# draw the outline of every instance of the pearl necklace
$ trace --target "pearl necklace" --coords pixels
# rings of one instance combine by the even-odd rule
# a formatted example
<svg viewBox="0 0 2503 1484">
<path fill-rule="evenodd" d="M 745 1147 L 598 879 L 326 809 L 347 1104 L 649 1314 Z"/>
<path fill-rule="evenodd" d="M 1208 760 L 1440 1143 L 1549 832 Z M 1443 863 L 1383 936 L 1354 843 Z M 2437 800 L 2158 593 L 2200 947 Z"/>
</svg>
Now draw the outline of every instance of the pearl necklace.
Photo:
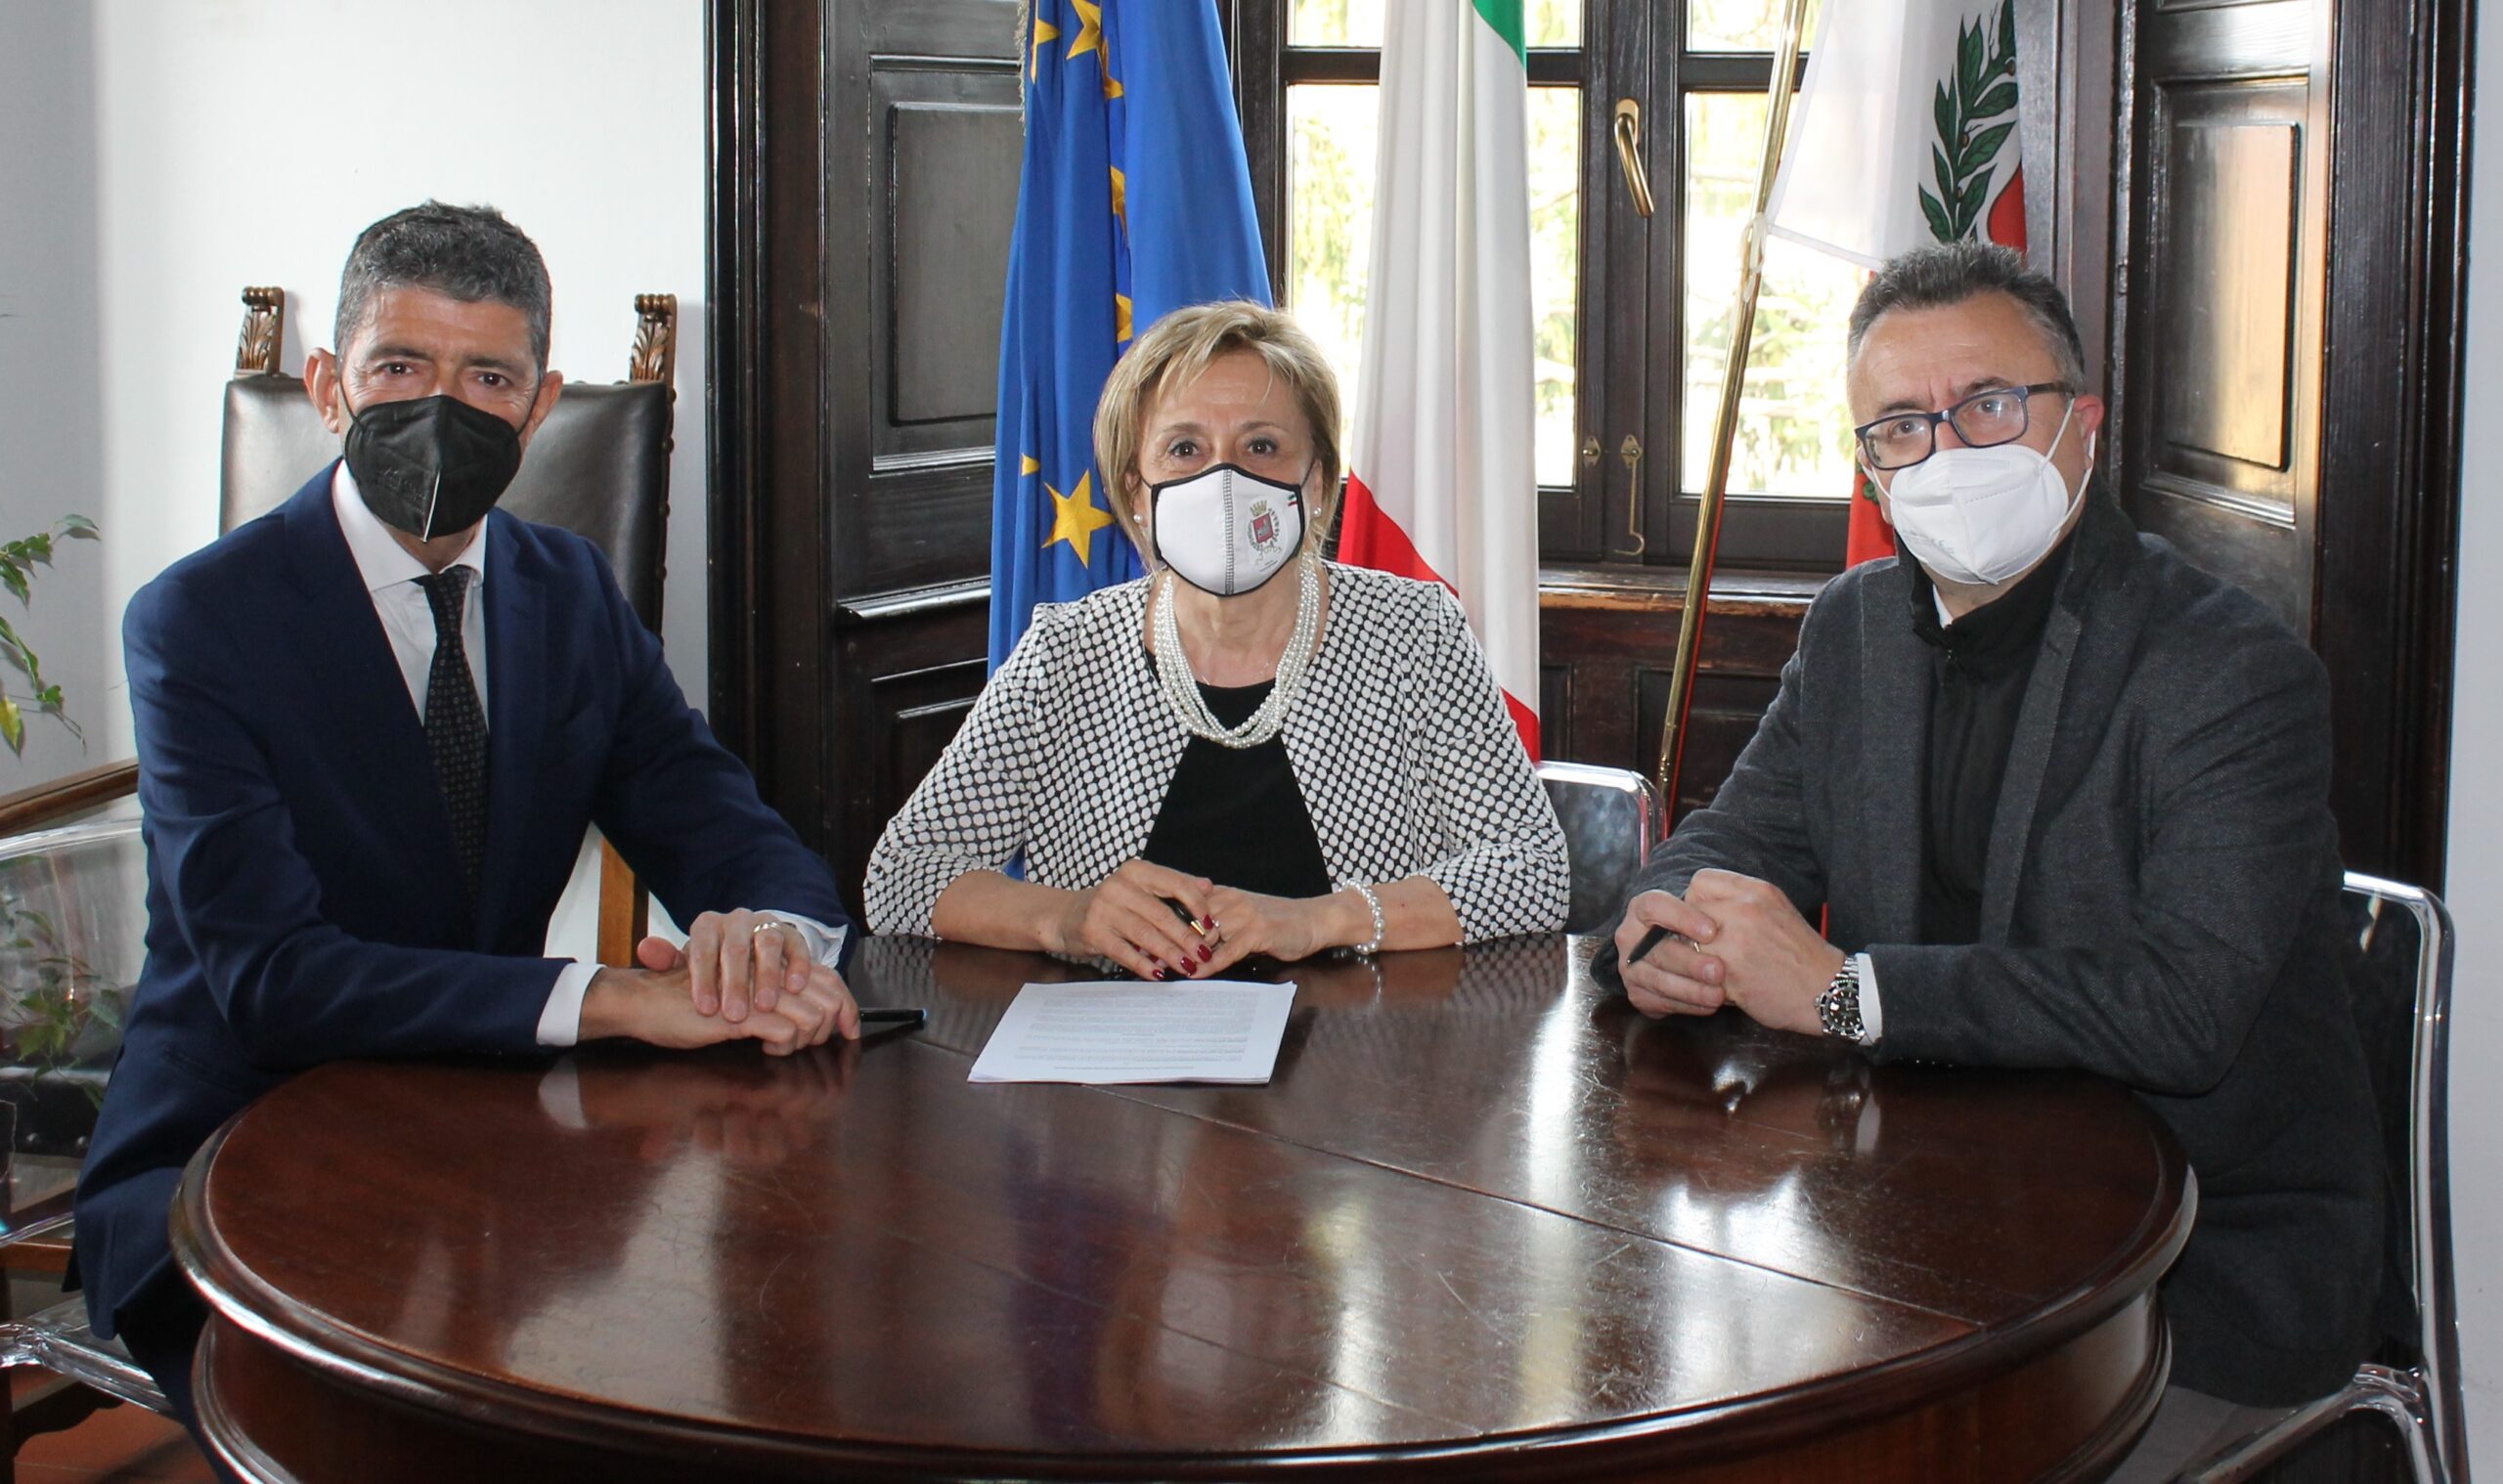
<svg viewBox="0 0 2503 1484">
<path fill-rule="evenodd" d="M 1159 685 L 1183 726 L 1194 735 L 1238 750 L 1260 746 L 1276 736 L 1309 677 L 1320 609 L 1319 561 L 1307 555 L 1299 560 L 1300 578 L 1296 619 L 1293 634 L 1279 662 L 1270 694 L 1243 726 L 1228 729 L 1209 711 L 1183 649 L 1174 613 L 1171 573 L 1164 574 L 1160 602 L 1156 589 L 1150 594 Z"/>
</svg>

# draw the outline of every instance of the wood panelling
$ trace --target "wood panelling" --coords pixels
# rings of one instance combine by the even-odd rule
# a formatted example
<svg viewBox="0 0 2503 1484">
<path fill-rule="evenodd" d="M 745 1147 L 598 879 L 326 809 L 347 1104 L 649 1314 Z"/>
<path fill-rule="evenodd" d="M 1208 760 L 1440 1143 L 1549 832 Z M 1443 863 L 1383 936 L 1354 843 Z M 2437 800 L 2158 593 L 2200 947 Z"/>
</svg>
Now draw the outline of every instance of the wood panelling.
<svg viewBox="0 0 2503 1484">
<path fill-rule="evenodd" d="M 2114 431 L 2124 498 L 2137 522 L 2273 605 L 2321 655 L 2332 684 L 2333 804 L 2349 866 L 2438 886 L 2442 875 L 2460 429 L 2466 15 L 2446 0 L 2399 0 L 2370 9 L 2320 0 L 2138 0 L 2122 8 L 2115 196 L 2127 251 L 2114 286 Z"/>
<path fill-rule="evenodd" d="M 2214 372 L 2183 380 L 2178 402 L 2158 410 L 2159 448 L 2177 457 L 2229 459 L 2281 481 L 2290 469 L 2288 431 L 2293 411 L 2297 270 L 2303 244 L 2298 219 L 2303 86 L 2279 83 L 2177 90 L 2167 97 L 2174 117 L 2167 131 L 2172 202 L 2177 214 L 2170 226 L 2180 241 L 2173 272 L 2158 286 L 2167 350 Z M 2290 491 L 2261 484 L 2253 493 L 2291 510 Z M 2214 477 L 2231 481 L 2239 471 L 2226 468 Z"/>
<path fill-rule="evenodd" d="M 2139 260 L 2149 266 L 2137 376 L 2127 388 L 2135 439 L 2128 455 L 2139 522 L 2268 602 L 2299 633 L 2309 633 L 2319 413 L 2320 346 L 2326 209 L 2319 184 L 2327 144 L 2312 126 L 2316 99 L 2307 74 L 2262 78 L 2203 75 L 2165 78 L 2151 85 Z"/>
<path fill-rule="evenodd" d="M 988 446 L 991 432 L 1002 297 L 1016 196 L 1021 137 L 1016 76 L 883 70 L 874 83 L 886 129 L 888 210 L 882 215 L 880 334 L 884 341 L 881 456 Z"/>
<path fill-rule="evenodd" d="M 844 781 L 838 830 L 828 851 L 852 910 L 859 910 L 857 895 L 869 853 L 887 821 L 952 739 L 987 677 L 988 586 L 959 586 L 845 605 L 834 628 L 839 669 L 847 688 L 834 701 L 845 727 L 836 739 L 835 774 Z"/>
<path fill-rule="evenodd" d="M 714 719 L 724 737 L 755 767 L 764 796 L 828 856 L 852 905 L 876 833 L 946 741 L 983 679 L 997 328 L 1021 147 L 1015 0 L 715 0 L 711 42 L 714 81 Z"/>
<path fill-rule="evenodd" d="M 1655 779 L 1662 716 L 1685 592 L 1682 579 L 1626 567 L 1548 568 L 1542 572 L 1542 730 L 1547 758 L 1631 768 Z M 1702 646 L 1679 810 L 1710 800 L 1769 705 L 1820 579 L 1730 577 L 1716 583 Z"/>
</svg>

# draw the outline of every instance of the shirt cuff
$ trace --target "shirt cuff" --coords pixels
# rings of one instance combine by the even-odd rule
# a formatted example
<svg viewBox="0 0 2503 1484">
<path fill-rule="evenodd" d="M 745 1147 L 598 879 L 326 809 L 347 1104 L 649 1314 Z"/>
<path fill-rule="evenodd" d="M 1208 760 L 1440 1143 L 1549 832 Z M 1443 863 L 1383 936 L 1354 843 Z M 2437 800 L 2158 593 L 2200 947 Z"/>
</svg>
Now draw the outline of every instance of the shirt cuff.
<svg viewBox="0 0 2503 1484">
<path fill-rule="evenodd" d="M 777 910 L 761 910 L 757 915 L 790 926 L 800 933 L 813 961 L 824 967 L 837 968 L 850 929 L 831 929 L 817 921 L 800 914 Z"/>
<path fill-rule="evenodd" d="M 1860 1010 L 1863 1031 L 1857 1043 L 1863 1046 L 1874 1046 L 1882 1036 L 1882 1010 L 1875 967 L 1872 956 L 1864 952 L 1854 955 L 1858 968 Z"/>
<path fill-rule="evenodd" d="M 538 1023 L 536 1036 L 539 1046 L 554 1048 L 570 1048 L 578 1043 L 583 1004 L 587 990 L 598 970 L 598 965 L 570 962 L 560 971 Z"/>
</svg>

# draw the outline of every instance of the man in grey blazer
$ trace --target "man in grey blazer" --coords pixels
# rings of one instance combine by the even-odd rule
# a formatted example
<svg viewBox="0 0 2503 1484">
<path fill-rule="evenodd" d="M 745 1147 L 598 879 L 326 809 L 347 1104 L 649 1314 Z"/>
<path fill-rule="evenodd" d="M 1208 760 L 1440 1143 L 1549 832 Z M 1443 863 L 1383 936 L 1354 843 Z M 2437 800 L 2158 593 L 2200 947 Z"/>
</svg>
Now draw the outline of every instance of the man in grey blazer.
<svg viewBox="0 0 2503 1484">
<path fill-rule="evenodd" d="M 2129 1085 L 2175 1131 L 2200 1181 L 2196 1228 L 2162 1291 L 2174 1342 L 2174 1385 L 2244 1406 L 2290 1405 L 2336 1389 L 2367 1351 L 2385 1208 L 2374 1111 L 2338 950 L 2341 861 L 2326 791 L 2331 764 L 2324 668 L 2261 604 L 2136 531 L 2089 476 L 2103 404 L 2086 393 L 2082 350 L 2063 296 L 2007 250 L 1959 243 L 1907 254 L 1872 279 L 1851 317 L 1849 385 L 1859 448 L 1908 556 L 1842 573 L 1813 604 L 1774 703 L 1711 807 L 1689 815 L 1644 872 L 1599 966 L 1647 1015 L 1710 1014 L 1728 1004 L 1776 1028 L 1857 1038 L 1875 1056 L 2004 1068 L 2083 1069 Z M 1619 969 L 1654 926 L 1673 935 Z"/>
</svg>

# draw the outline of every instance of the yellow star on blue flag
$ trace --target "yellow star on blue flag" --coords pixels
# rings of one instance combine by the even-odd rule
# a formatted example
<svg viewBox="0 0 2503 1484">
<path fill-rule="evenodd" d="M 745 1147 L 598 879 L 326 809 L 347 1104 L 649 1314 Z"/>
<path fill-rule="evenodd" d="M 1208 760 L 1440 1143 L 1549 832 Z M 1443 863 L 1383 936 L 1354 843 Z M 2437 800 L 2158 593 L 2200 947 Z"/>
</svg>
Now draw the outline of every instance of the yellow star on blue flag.
<svg viewBox="0 0 2503 1484">
<path fill-rule="evenodd" d="M 1090 491 L 1091 470 L 1082 474 L 1074 492 L 1066 497 L 1046 483 L 1045 490 L 1054 504 L 1052 532 L 1043 544 L 1046 548 L 1057 543 L 1067 543 L 1076 554 L 1081 566 L 1090 566 L 1090 546 L 1095 533 L 1115 523 L 1114 516 L 1094 504 Z"/>
<path fill-rule="evenodd" d="M 1003 312 L 996 427 L 989 656 L 993 669 L 1006 660 L 1039 601 L 1067 601 L 1142 575 L 1139 554 L 1116 533 L 1109 503 L 1123 487 L 1112 472 L 1093 467 L 1092 420 L 1105 379 L 1133 337 L 1174 308 L 1232 296 L 1269 303 L 1270 291 L 1215 6 L 1167 0 L 1033 0 L 1021 179 Z"/>
</svg>

